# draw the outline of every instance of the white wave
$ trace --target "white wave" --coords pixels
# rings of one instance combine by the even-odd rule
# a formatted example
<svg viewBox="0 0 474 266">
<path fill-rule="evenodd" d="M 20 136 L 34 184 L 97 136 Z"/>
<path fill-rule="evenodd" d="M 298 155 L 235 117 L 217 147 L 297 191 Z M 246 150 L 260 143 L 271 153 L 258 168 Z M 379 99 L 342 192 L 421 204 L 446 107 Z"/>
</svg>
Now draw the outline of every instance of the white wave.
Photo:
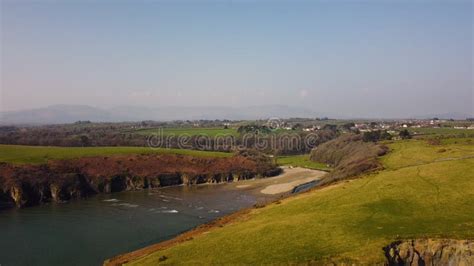
<svg viewBox="0 0 474 266">
<path fill-rule="evenodd" d="M 164 213 L 178 213 L 178 211 L 176 210 L 164 210 L 160 212 Z"/>
<path fill-rule="evenodd" d="M 161 194 L 160 193 L 159 197 L 164 198 L 177 200 L 181 201 L 183 199 L 176 197 L 169 196 Z"/>
<path fill-rule="evenodd" d="M 113 198 L 111 199 L 102 200 L 105 202 L 117 202 L 120 200 Z"/>
</svg>

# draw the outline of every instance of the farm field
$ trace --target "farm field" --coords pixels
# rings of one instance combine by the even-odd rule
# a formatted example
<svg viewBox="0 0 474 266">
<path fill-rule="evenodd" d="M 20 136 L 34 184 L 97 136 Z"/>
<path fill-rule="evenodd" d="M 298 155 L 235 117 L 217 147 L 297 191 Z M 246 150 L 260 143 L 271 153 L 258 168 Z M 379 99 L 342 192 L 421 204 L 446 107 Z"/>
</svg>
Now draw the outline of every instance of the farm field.
<svg viewBox="0 0 474 266">
<path fill-rule="evenodd" d="M 140 129 L 130 132 L 133 132 L 144 135 L 161 134 L 165 136 L 174 135 L 174 136 L 187 135 L 191 136 L 200 135 L 212 137 L 219 136 L 239 136 L 240 134 L 236 128 L 201 128 L 197 127 L 193 128 L 168 128 L 165 127 L 161 128 L 154 128 Z M 300 129 L 292 130 L 288 130 L 280 128 L 272 130 L 270 134 L 278 134 L 276 135 L 285 134 L 290 134 L 299 132 L 303 131 Z M 266 133 L 260 133 L 264 135 Z"/>
<path fill-rule="evenodd" d="M 34 146 L 12 145 L 0 145 L 0 162 L 5 162 L 19 164 L 27 163 L 36 164 L 45 163 L 51 159 L 66 159 L 93 156 L 106 156 L 124 154 L 175 154 L 210 157 L 229 157 L 233 155 L 230 153 L 192 150 L 178 149 L 157 148 L 141 147 L 58 147 Z"/>
<path fill-rule="evenodd" d="M 451 127 L 442 127 L 438 128 L 408 128 L 409 132 L 413 134 L 423 135 L 430 136 L 436 135 L 441 136 L 457 136 L 474 137 L 474 130 L 470 129 L 458 129 Z"/>
<path fill-rule="evenodd" d="M 383 263 L 385 260 L 382 248 L 395 240 L 428 237 L 441 237 L 463 239 L 474 237 L 474 204 L 474 145 L 467 139 L 442 141 L 441 145 L 431 145 L 425 140 L 413 140 L 394 142 L 388 144 L 392 151 L 381 159 L 386 169 L 377 173 L 369 174 L 359 179 L 340 183 L 283 200 L 277 204 L 271 204 L 263 208 L 253 209 L 225 226 L 210 229 L 206 234 L 196 235 L 193 239 L 148 255 L 130 263 L 134 265 L 154 265 L 160 261 L 165 264 L 269 264 L 278 261 L 286 264 L 340 262 L 368 264 Z"/>
<path fill-rule="evenodd" d="M 300 167 L 317 170 L 322 170 L 327 171 L 331 169 L 324 163 L 315 162 L 310 160 L 309 155 L 310 154 L 305 154 L 303 155 L 279 156 L 277 157 L 276 161 L 278 165 L 283 165 L 296 167 Z"/>
<path fill-rule="evenodd" d="M 441 145 L 428 145 L 426 141 L 416 140 L 408 140 L 400 142 L 396 142 L 388 145 L 391 151 L 388 156 L 381 157 L 381 160 L 384 166 L 388 170 L 396 170 L 405 167 L 421 165 L 445 161 L 454 160 L 465 158 L 474 158 L 474 139 L 466 138 L 454 138 L 448 139 L 441 140 Z"/>
<path fill-rule="evenodd" d="M 149 129 L 140 129 L 133 132 L 140 134 L 146 135 L 159 134 L 163 134 L 164 136 L 173 135 L 177 137 L 181 135 L 185 135 L 186 134 L 191 136 L 198 135 L 202 135 L 206 136 L 213 137 L 220 135 L 228 136 L 227 135 L 233 136 L 237 136 L 238 134 L 237 130 L 233 128 L 226 128 L 228 129 L 220 128 L 151 128 Z"/>
</svg>

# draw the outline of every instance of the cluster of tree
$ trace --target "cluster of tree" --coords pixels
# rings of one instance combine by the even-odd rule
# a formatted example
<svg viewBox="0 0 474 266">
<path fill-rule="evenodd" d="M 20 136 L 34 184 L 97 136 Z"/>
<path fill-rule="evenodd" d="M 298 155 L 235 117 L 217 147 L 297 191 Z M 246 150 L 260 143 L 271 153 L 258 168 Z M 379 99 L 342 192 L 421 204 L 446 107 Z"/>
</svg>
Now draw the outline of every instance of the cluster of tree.
<svg viewBox="0 0 474 266">
<path fill-rule="evenodd" d="M 83 120 L 85 121 L 80 120 L 78 122 L 77 120 L 74 124 L 78 125 L 81 124 L 90 124 L 93 123 L 89 120 Z"/>
<path fill-rule="evenodd" d="M 265 125 L 259 125 L 252 124 L 248 125 L 238 126 L 237 132 L 241 134 L 246 134 L 250 133 L 255 134 L 267 134 L 271 133 L 272 129 L 269 127 Z"/>
<path fill-rule="evenodd" d="M 400 138 L 405 139 L 410 139 L 412 137 L 410 133 L 407 129 L 405 129 L 401 131 L 400 132 L 399 134 Z"/>
<path fill-rule="evenodd" d="M 324 130 L 328 130 L 335 131 L 337 130 L 337 125 L 333 124 L 326 124 L 320 129 Z"/>
<path fill-rule="evenodd" d="M 387 153 L 388 149 L 386 146 L 371 142 L 367 142 L 363 140 L 363 135 L 359 134 L 345 134 L 335 139 L 322 144 L 313 150 L 310 156 L 311 160 L 318 162 L 324 162 L 331 165 L 335 169 L 322 180 L 323 184 L 331 183 L 336 181 L 354 177 L 367 172 L 376 170 L 381 168 L 382 166 L 377 158 Z"/>
<path fill-rule="evenodd" d="M 0 144 L 32 145 L 47 146 L 64 146 L 75 147 L 98 146 L 146 146 L 146 137 L 137 134 L 125 133 L 121 133 L 113 131 L 104 130 L 100 130 L 88 132 L 77 132 L 79 133 L 63 131 L 31 130 L 22 131 L 20 130 L 10 132 L 0 132 Z"/>
<path fill-rule="evenodd" d="M 383 140 L 388 140 L 392 139 L 392 135 L 387 132 L 388 131 L 382 130 L 376 130 L 372 131 L 364 132 L 362 135 L 362 140 L 365 142 L 375 142 Z"/>
<path fill-rule="evenodd" d="M 323 117 L 321 118 L 315 118 L 315 120 L 320 121 L 325 121 L 330 119 L 327 117 Z"/>
<path fill-rule="evenodd" d="M 384 130 L 374 130 L 372 131 L 364 132 L 362 135 L 362 140 L 365 142 L 375 142 L 385 140 L 391 140 L 393 136 L 391 134 Z M 406 129 L 399 131 L 399 137 L 402 139 L 410 139 L 412 136 L 410 132 Z"/>
<path fill-rule="evenodd" d="M 299 154 L 308 153 L 312 148 L 337 136 L 337 131 L 322 130 L 314 133 L 299 131 L 291 131 L 287 133 L 275 134 L 244 134 L 237 136 L 229 135 L 225 136 L 209 137 L 196 135 L 196 136 L 185 137 L 175 136 L 153 137 L 149 139 L 149 144 L 154 147 L 164 147 L 173 148 L 206 150 L 211 151 L 233 151 L 246 148 L 259 150 L 266 153 L 277 154 Z"/>
<path fill-rule="evenodd" d="M 353 130 L 351 129 L 355 128 L 355 123 L 351 122 L 347 123 L 340 125 L 341 128 L 347 130 Z"/>
<path fill-rule="evenodd" d="M 213 137 L 207 137 L 198 135 L 192 136 L 163 136 L 147 135 L 140 133 L 139 129 L 156 124 L 152 122 L 124 124 L 120 123 L 112 124 L 88 123 L 35 127 L 0 127 L 0 144 L 78 147 L 101 146 L 143 146 L 174 148 L 192 149 L 214 151 L 231 151 L 242 148 L 255 148 L 273 154 L 298 154 L 307 153 L 317 145 L 336 137 L 338 133 L 335 127 L 330 126 L 326 129 L 315 132 L 291 131 L 280 134 L 253 134 L 257 132 L 262 133 L 272 131 L 268 126 L 243 126 L 238 129 L 240 133 L 252 132 L 252 134 L 243 134 L 236 136 L 232 135 Z"/>
</svg>

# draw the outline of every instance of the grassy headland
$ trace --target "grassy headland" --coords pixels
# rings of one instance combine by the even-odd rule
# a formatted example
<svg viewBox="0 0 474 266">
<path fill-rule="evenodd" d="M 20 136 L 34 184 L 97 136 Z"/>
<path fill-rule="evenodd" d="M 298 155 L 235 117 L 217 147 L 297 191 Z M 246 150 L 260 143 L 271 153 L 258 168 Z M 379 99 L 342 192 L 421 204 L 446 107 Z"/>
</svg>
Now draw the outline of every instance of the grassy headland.
<svg viewBox="0 0 474 266">
<path fill-rule="evenodd" d="M 61 147 L 39 146 L 7 145 L 0 145 L 0 162 L 5 162 L 19 164 L 29 163 L 34 164 L 38 164 L 45 163 L 49 160 L 56 159 L 68 159 L 84 157 L 99 156 L 121 155 L 128 154 L 174 154 L 189 155 L 199 157 L 229 157 L 233 155 L 231 153 L 178 149 L 157 148 L 141 147 Z"/>
<path fill-rule="evenodd" d="M 231 263 L 240 264 L 330 262 L 354 262 L 369 264 L 384 262 L 382 247 L 397 239 L 428 237 L 467 238 L 474 238 L 474 204 L 474 145 L 466 139 L 462 142 L 444 141 L 438 145 L 432 145 L 420 140 L 409 140 L 396 142 L 387 144 L 392 151 L 380 160 L 386 169 L 377 173 L 368 174 L 359 179 L 343 182 L 307 193 L 302 194 L 262 208 L 252 210 L 223 227 L 212 228 L 205 234 L 197 235 L 192 239 L 153 253 L 130 263 L 136 265 L 154 265 L 158 262 L 168 264 L 220 264 Z"/>
</svg>

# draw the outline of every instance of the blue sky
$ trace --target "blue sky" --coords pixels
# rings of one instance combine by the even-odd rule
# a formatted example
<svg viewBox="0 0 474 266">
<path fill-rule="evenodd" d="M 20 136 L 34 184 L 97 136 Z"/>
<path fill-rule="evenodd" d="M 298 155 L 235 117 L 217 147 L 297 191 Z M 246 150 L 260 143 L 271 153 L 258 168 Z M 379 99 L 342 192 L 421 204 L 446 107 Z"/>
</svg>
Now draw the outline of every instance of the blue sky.
<svg viewBox="0 0 474 266">
<path fill-rule="evenodd" d="M 160 106 L 238 106 L 280 104 L 299 106 L 330 114 L 378 117 L 398 117 L 414 115 L 453 112 L 473 114 L 473 5 L 470 1 L 203 1 L 85 1 L 1 1 L 2 89 L 2 110 L 26 109 L 56 104 L 85 104 L 105 108 L 121 105 Z"/>
</svg>

